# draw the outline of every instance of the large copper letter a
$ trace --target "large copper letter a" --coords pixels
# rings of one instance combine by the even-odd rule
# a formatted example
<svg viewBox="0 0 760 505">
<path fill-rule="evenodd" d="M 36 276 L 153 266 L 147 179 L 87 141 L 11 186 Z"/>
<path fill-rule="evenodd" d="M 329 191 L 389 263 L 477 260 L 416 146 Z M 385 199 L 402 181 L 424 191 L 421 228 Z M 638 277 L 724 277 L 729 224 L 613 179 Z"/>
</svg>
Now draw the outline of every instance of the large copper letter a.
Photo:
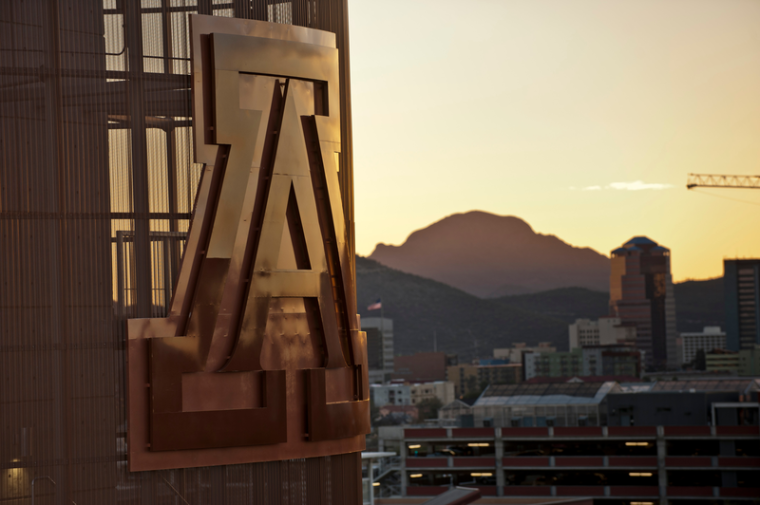
<svg viewBox="0 0 760 505">
<path fill-rule="evenodd" d="M 193 16 L 196 159 L 205 165 L 177 285 L 167 318 L 129 320 L 129 449 L 131 470 L 141 470 L 317 456 L 362 450 L 369 427 L 369 411 L 365 335 L 359 331 L 354 303 L 351 261 L 338 177 L 340 151 L 338 57 L 332 34 L 266 23 Z"/>
</svg>

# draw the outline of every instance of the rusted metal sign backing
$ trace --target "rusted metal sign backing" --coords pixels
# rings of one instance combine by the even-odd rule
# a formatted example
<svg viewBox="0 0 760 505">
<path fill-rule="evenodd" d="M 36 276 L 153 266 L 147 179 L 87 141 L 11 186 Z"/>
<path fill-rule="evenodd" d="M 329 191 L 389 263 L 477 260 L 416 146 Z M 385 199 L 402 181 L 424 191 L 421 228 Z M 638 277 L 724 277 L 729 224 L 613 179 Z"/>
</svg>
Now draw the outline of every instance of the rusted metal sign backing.
<svg viewBox="0 0 760 505">
<path fill-rule="evenodd" d="M 353 294 L 352 263 L 338 178 L 341 148 L 339 109 L 338 53 L 334 34 L 295 26 L 197 15 L 191 18 L 196 162 L 205 163 L 185 253 L 167 318 L 128 320 L 129 427 L 128 436 L 130 470 L 138 471 L 313 457 L 361 451 L 369 425 L 366 337 L 360 330 Z"/>
</svg>

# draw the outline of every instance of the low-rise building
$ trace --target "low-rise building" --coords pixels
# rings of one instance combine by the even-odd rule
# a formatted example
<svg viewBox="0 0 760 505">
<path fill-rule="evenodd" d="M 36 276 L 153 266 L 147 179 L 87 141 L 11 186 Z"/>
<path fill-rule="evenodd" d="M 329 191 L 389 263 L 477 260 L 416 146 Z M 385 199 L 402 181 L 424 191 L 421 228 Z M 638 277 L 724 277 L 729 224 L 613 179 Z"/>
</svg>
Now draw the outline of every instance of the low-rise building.
<svg viewBox="0 0 760 505">
<path fill-rule="evenodd" d="M 582 367 L 584 376 L 624 376 L 641 377 L 644 370 L 644 351 L 638 349 L 634 347 L 623 345 L 601 345 L 597 346 L 589 346 L 582 348 Z"/>
<path fill-rule="evenodd" d="M 455 393 L 456 397 L 460 397 L 472 391 L 479 391 L 483 386 L 491 384 L 516 384 L 522 381 L 523 372 L 521 364 L 512 363 L 500 365 L 480 365 L 466 364 L 447 367 L 447 379 L 454 384 Z"/>
<path fill-rule="evenodd" d="M 742 377 L 755 377 L 760 376 L 760 345 L 756 345 L 752 348 L 739 351 L 739 362 L 738 375 Z"/>
<path fill-rule="evenodd" d="M 489 389 L 470 410 L 461 402 L 442 408 L 453 419 L 469 422 L 474 417 L 474 424 L 409 427 L 379 427 L 379 447 L 400 453 L 397 482 L 403 497 L 431 497 L 447 491 L 452 485 L 478 488 L 483 496 L 503 496 L 505 503 L 534 503 L 537 497 L 549 497 L 557 501 L 585 496 L 604 504 L 663 503 L 678 505 L 709 502 L 721 505 L 755 503 L 760 492 L 760 438 L 757 395 L 760 390 L 760 379 L 728 380 L 674 381 L 639 383 L 633 388 L 613 383 L 589 385 L 580 384 L 499 386 Z M 554 407 L 554 420 L 548 413 Z"/>
<path fill-rule="evenodd" d="M 472 423 L 468 423 L 470 427 L 474 426 L 474 418 L 472 414 L 472 405 L 457 399 L 452 402 L 443 406 L 439 411 L 439 418 L 443 420 L 461 422 L 462 416 L 468 416 L 473 419 Z"/>
<path fill-rule="evenodd" d="M 378 412 L 381 417 L 386 418 L 390 418 L 399 423 L 411 424 L 417 421 L 419 417 L 419 412 L 417 406 L 407 405 L 387 405 L 379 408 Z"/>
<path fill-rule="evenodd" d="M 401 380 L 408 383 L 438 381 L 445 381 L 447 367 L 457 365 L 458 362 L 457 355 L 452 355 L 441 352 L 424 352 L 406 356 L 395 356 L 394 361 L 395 370 L 392 376 L 392 380 Z"/>
<path fill-rule="evenodd" d="M 517 427 L 550 426 L 598 426 L 606 414 L 606 408 L 603 402 L 607 395 L 620 387 L 616 382 L 593 383 L 572 382 L 556 384 L 529 384 L 489 386 L 472 407 L 475 426 Z"/>
<path fill-rule="evenodd" d="M 410 385 L 402 384 L 370 384 L 370 397 L 375 406 L 396 405 L 412 405 Z"/>
<path fill-rule="evenodd" d="M 757 470 L 760 460 L 754 447 L 760 442 L 757 426 L 699 426 L 687 424 L 676 426 L 646 426 L 610 427 L 456 428 L 446 429 L 381 427 L 379 431 L 383 446 L 400 451 L 400 494 L 404 497 L 430 497 L 446 492 L 452 485 L 478 489 L 484 497 L 504 496 L 504 503 L 535 503 L 541 496 L 562 504 L 564 498 L 574 504 L 581 503 L 579 497 L 594 497 L 593 503 L 616 504 L 663 504 L 684 505 L 698 503 L 733 505 L 756 503 L 760 490 Z"/>
<path fill-rule="evenodd" d="M 526 343 L 515 343 L 512 348 L 497 348 L 493 349 L 493 357 L 497 359 L 506 359 L 510 363 L 522 363 L 522 357 L 524 353 L 531 352 L 551 353 L 557 351 L 556 347 L 552 346 L 550 342 L 540 342 L 536 347 L 528 347 Z"/>
<path fill-rule="evenodd" d="M 595 321 L 588 319 L 578 319 L 573 323 L 569 325 L 569 346 L 570 350 L 585 346 L 614 345 L 624 344 L 627 345 L 635 345 L 636 339 L 636 325 L 623 323 L 619 317 L 603 317 Z"/>
<path fill-rule="evenodd" d="M 523 360 L 524 380 L 528 380 L 534 377 L 565 377 L 577 375 L 583 375 L 583 355 L 581 349 L 577 348 L 569 352 L 555 352 L 551 353 L 535 352 L 530 352 L 523 354 Z"/>
<path fill-rule="evenodd" d="M 709 326 L 704 328 L 702 332 L 680 333 L 682 363 L 687 364 L 692 363 L 696 357 L 699 350 L 702 350 L 705 354 L 716 349 L 726 349 L 726 333 L 718 326 Z"/>
<path fill-rule="evenodd" d="M 634 347 L 623 345 L 599 345 L 573 349 L 568 352 L 542 353 L 527 353 L 523 355 L 524 380 L 529 380 L 536 377 L 547 377 L 598 376 L 627 376 L 640 377 L 643 371 L 644 352 Z"/>
<path fill-rule="evenodd" d="M 738 376 L 739 366 L 739 353 L 735 351 L 731 351 L 726 349 L 715 349 L 705 354 L 705 359 L 706 371 L 711 372 L 727 372 Z"/>
<path fill-rule="evenodd" d="M 760 376 L 760 345 L 747 349 L 743 349 L 737 352 L 724 349 L 714 350 L 705 354 L 706 371 L 714 373 L 726 373 L 743 377 L 751 377 Z"/>
<path fill-rule="evenodd" d="M 411 404 L 416 405 L 422 401 L 428 399 L 437 398 L 441 403 L 441 405 L 446 405 L 455 400 L 455 388 L 453 383 L 448 381 L 437 381 L 409 385 Z"/>
<path fill-rule="evenodd" d="M 454 399 L 454 386 L 451 382 L 443 381 L 436 381 L 427 383 L 409 384 L 394 383 L 388 384 L 374 384 L 370 385 L 370 395 L 373 402 L 378 407 L 386 405 L 416 405 L 426 399 L 437 398 L 443 406 L 451 403 Z"/>
</svg>

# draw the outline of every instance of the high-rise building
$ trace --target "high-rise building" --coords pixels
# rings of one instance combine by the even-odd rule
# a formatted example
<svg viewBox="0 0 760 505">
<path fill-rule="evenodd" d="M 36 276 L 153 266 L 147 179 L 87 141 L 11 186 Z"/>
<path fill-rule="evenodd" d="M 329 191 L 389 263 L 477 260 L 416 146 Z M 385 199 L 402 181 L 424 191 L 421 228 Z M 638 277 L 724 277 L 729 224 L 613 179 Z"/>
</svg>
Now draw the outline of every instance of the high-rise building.
<svg viewBox="0 0 760 505">
<path fill-rule="evenodd" d="M 643 236 L 636 236 L 611 253 L 610 304 L 610 315 L 619 318 L 622 322 L 636 324 L 636 347 L 644 351 L 647 368 L 659 370 L 679 367 L 675 313 L 675 301 L 670 266 L 670 250 Z"/>
<path fill-rule="evenodd" d="M 743 349 L 752 349 L 755 344 L 760 344 L 760 259 L 747 259 L 745 260 L 724 260 L 724 295 L 726 320 L 727 348 L 736 351 Z"/>
<path fill-rule="evenodd" d="M 367 334 L 368 361 L 369 367 L 369 377 L 370 383 L 384 383 L 390 380 L 391 375 L 394 371 L 393 320 L 388 318 L 371 317 L 361 319 L 361 327 Z"/>
</svg>

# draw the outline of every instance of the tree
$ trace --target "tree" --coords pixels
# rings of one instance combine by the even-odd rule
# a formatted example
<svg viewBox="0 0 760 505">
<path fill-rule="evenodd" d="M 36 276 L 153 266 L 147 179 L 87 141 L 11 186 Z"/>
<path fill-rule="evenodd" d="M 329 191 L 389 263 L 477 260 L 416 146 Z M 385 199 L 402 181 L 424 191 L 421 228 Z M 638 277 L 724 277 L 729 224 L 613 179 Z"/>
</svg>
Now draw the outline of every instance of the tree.
<svg viewBox="0 0 760 505">
<path fill-rule="evenodd" d="M 695 370 L 699 370 L 703 371 L 706 370 L 706 357 L 704 349 L 699 349 L 697 352 L 693 362 L 693 366 Z"/>
<path fill-rule="evenodd" d="M 422 399 L 417 405 L 419 415 L 418 418 L 420 421 L 424 421 L 426 419 L 433 419 L 438 418 L 438 411 L 443 405 L 440 399 L 436 397 Z"/>
<path fill-rule="evenodd" d="M 459 398 L 470 404 L 477 400 L 489 384 L 487 381 L 483 381 L 478 385 L 476 381 L 475 377 L 471 377 L 472 381 L 468 381 L 468 386 L 470 386 L 465 394 Z"/>
</svg>

